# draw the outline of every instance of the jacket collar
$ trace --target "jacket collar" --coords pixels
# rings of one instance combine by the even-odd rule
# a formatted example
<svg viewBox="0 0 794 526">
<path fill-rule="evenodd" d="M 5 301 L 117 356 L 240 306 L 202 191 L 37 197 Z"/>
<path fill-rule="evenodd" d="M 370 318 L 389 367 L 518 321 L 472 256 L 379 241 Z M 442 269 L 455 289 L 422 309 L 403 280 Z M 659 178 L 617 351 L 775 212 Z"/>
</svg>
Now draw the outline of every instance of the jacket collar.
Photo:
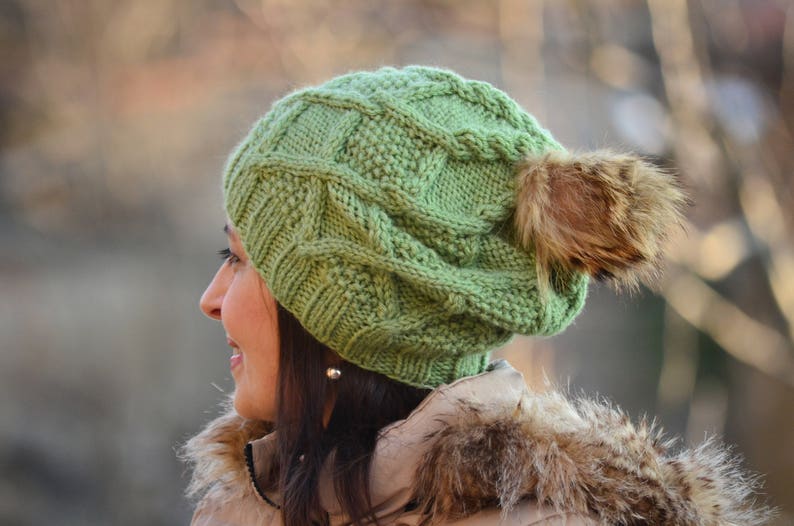
<svg viewBox="0 0 794 526">
<path fill-rule="evenodd" d="M 516 407 L 526 394 L 523 376 L 504 361 L 497 361 L 490 365 L 487 372 L 474 376 L 463 378 L 451 384 L 441 386 L 430 393 L 406 419 L 395 422 L 381 432 L 372 457 L 370 491 L 376 517 L 385 520 L 389 517 L 403 512 L 415 498 L 415 476 L 434 441 L 428 438 L 437 435 L 445 428 L 460 425 L 460 419 L 467 417 L 459 410 L 462 403 L 472 404 L 481 408 L 483 416 L 490 415 L 496 417 L 503 407 Z M 262 477 L 275 453 L 276 431 L 249 444 L 249 467 L 254 487 L 264 500 L 275 504 L 277 497 L 267 494 L 260 489 L 266 486 Z M 327 462 L 319 483 L 321 503 L 331 516 L 342 516 L 333 488 L 331 458 Z"/>
<path fill-rule="evenodd" d="M 736 458 L 713 442 L 676 454 L 668 453 L 673 442 L 664 440 L 659 430 L 644 422 L 635 427 L 622 412 L 605 403 L 582 399 L 573 401 L 558 391 L 527 392 L 522 375 L 503 361 L 494 363 L 485 373 L 442 386 L 431 393 L 408 418 L 385 428 L 376 446 L 371 466 L 371 494 L 377 517 L 385 522 L 413 505 L 433 523 L 464 517 L 495 505 L 510 509 L 526 496 L 557 509 L 593 515 L 606 524 L 752 525 L 764 523 L 769 514 L 749 501 L 756 484 L 739 471 Z M 251 492 L 273 455 L 276 434 L 252 436 L 250 428 L 239 424 L 236 440 L 224 439 L 226 444 L 240 444 L 240 436 L 249 441 L 250 477 L 244 476 L 245 488 L 236 476 L 229 489 Z M 333 491 L 329 467 L 320 480 L 320 497 L 334 524 L 344 522 Z M 249 474 L 242 451 L 237 454 L 237 464 L 226 462 L 226 469 Z M 277 503 L 276 496 L 265 496 Z"/>
</svg>

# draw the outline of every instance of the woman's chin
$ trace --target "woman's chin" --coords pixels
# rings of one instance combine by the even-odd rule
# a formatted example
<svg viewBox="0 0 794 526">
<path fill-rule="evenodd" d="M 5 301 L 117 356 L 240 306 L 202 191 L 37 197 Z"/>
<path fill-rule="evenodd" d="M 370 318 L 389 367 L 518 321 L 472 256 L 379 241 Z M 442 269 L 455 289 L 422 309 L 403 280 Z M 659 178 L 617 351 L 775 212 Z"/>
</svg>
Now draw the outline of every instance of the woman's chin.
<svg viewBox="0 0 794 526">
<path fill-rule="evenodd" d="M 245 395 L 239 388 L 235 390 L 233 398 L 233 405 L 236 412 L 239 416 L 248 419 L 274 422 L 275 420 L 275 410 L 263 410 L 263 408 L 251 403 L 250 398 Z"/>
<path fill-rule="evenodd" d="M 244 418 L 254 418 L 251 409 L 250 404 L 246 403 L 246 399 L 241 393 L 239 389 L 236 389 L 234 393 L 233 400 L 233 404 L 234 408 L 238 415 Z"/>
</svg>

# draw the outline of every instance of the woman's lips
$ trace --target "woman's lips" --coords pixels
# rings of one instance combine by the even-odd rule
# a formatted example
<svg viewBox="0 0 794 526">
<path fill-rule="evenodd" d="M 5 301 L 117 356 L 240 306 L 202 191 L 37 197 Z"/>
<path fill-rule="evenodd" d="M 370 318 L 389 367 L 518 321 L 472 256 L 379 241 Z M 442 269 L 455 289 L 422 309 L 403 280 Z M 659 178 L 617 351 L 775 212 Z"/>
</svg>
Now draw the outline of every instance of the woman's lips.
<svg viewBox="0 0 794 526">
<path fill-rule="evenodd" d="M 243 356 L 239 349 L 238 345 L 232 339 L 227 336 L 227 343 L 232 349 L 233 354 L 230 358 L 230 368 L 233 369 L 238 366 L 242 364 L 243 360 Z"/>
<path fill-rule="evenodd" d="M 241 365 L 243 361 L 243 357 L 242 354 L 237 353 L 239 354 L 235 354 L 230 357 L 230 369 L 233 369 Z"/>
</svg>

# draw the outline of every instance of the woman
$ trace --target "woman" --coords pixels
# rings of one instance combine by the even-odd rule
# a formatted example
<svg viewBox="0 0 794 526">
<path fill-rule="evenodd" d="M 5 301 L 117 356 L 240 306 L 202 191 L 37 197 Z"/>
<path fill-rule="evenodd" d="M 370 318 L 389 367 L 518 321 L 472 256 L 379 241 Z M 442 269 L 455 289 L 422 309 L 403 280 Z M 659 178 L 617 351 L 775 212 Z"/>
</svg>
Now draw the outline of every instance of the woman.
<svg viewBox="0 0 794 526">
<path fill-rule="evenodd" d="M 232 352 L 231 370 L 237 387 L 228 411 L 186 444 L 186 457 L 195 464 L 189 494 L 203 497 L 194 515 L 194 525 L 279 524 L 665 524 L 696 525 L 761 524 L 766 515 L 749 505 L 751 489 L 726 453 L 711 445 L 670 456 L 658 432 L 646 425 L 632 426 L 620 411 L 589 401 L 569 401 L 561 394 L 528 392 L 521 375 L 504 362 L 489 364 L 489 350 L 507 342 L 514 333 L 547 335 L 562 331 L 583 307 L 589 276 L 630 287 L 655 268 L 667 232 L 678 225 L 685 197 L 671 177 L 635 157 L 604 152 L 570 155 L 506 94 L 485 83 L 469 81 L 447 71 L 422 66 L 349 74 L 284 97 L 260 120 L 230 158 L 223 179 L 229 248 L 220 251 L 225 261 L 200 300 L 203 312 L 222 323 Z"/>
</svg>

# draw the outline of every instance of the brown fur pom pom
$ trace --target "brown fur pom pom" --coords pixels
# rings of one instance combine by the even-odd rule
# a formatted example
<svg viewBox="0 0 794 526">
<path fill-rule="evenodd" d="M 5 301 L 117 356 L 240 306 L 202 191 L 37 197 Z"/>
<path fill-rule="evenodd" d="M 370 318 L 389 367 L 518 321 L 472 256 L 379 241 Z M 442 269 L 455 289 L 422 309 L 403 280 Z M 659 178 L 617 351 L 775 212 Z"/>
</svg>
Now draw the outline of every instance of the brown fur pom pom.
<svg viewBox="0 0 794 526">
<path fill-rule="evenodd" d="M 635 288 L 641 279 L 653 276 L 656 272 L 663 243 L 671 229 L 682 226 L 682 209 L 687 200 L 673 176 L 635 156 L 602 151 L 578 155 L 557 150 L 538 156 L 529 156 L 518 164 L 516 224 L 519 239 L 525 248 L 534 247 L 537 263 L 540 286 L 545 288 L 554 265 L 586 273 L 598 279 L 609 280 L 618 287 Z"/>
</svg>

